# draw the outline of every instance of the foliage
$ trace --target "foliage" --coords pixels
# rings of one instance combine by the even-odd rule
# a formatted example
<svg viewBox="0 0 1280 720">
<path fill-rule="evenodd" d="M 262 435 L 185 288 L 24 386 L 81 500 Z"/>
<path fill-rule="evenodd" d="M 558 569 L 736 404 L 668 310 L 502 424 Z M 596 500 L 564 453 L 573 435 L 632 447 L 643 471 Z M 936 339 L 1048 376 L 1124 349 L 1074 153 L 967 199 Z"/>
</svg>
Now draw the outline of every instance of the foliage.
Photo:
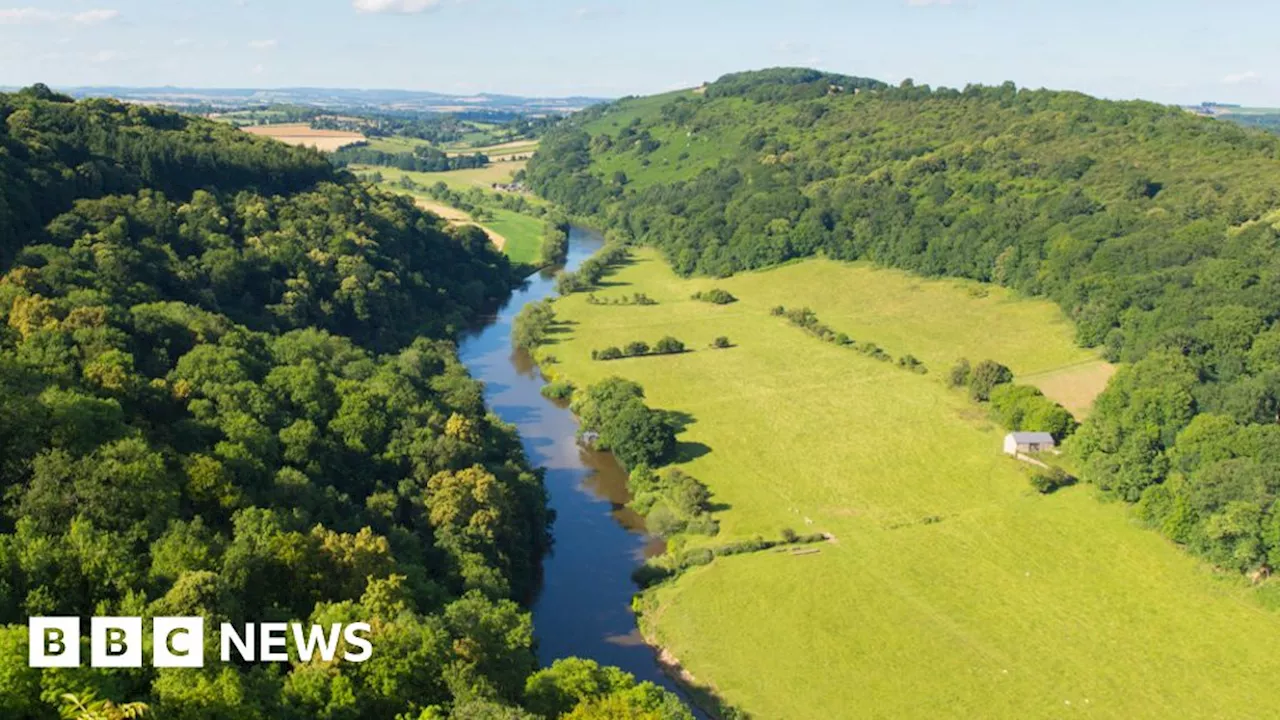
<svg viewBox="0 0 1280 720">
<path fill-rule="evenodd" d="M 555 312 L 552 303 L 545 301 L 530 303 L 524 306 L 513 320 L 512 329 L 512 341 L 516 347 L 530 350 L 546 342 L 555 323 Z"/>
<path fill-rule="evenodd" d="M 392 167 L 402 170 L 420 172 L 437 172 L 484 167 L 489 163 L 488 157 L 479 153 L 451 156 L 436 148 L 426 145 L 418 145 L 410 152 L 388 152 L 375 149 L 362 145 L 352 145 L 337 150 L 329 155 L 330 161 L 336 166 L 342 168 L 352 165 L 371 165 Z"/>
<path fill-rule="evenodd" d="M 536 669 L 530 615 L 518 602 L 532 597 L 549 539 L 545 489 L 512 430 L 487 414 L 481 389 L 457 359 L 453 337 L 488 313 L 515 281 L 508 262 L 470 234 L 450 232 L 407 200 L 377 193 L 316 163 L 321 157 L 170 113 L 100 101 L 73 103 L 29 92 L 0 98 L 0 174 L 0 233 L 15 259 L 0 279 L 0 482 L 7 489 L 0 515 L 0 632 L 0 714 L 39 720 L 55 717 L 62 693 L 74 694 L 82 716 L 115 712 L 100 697 L 138 697 L 161 719 L 386 718 L 520 702 L 526 678 Z M 323 624 L 372 621 L 374 656 L 362 665 L 292 661 L 283 665 L 69 671 L 26 667 L 24 621 L 32 615 L 196 615 L 208 618 L 206 647 L 217 647 L 217 624 L 273 620 Z"/>
<path fill-rule="evenodd" d="M 1068 411 L 1060 405 L 1048 399 L 1035 387 L 1007 383 L 995 387 L 989 395 L 991 418 L 1008 430 L 1049 432 L 1059 444 L 1076 429 L 1078 424 Z"/>
<path fill-rule="evenodd" d="M 531 186 L 540 193 L 661 249 L 679 273 L 721 276 L 821 253 L 836 259 L 864 259 L 921 273 L 977 279 L 1052 298 L 1074 319 L 1080 344 L 1104 348 L 1109 360 L 1138 364 L 1113 383 L 1086 424 L 1085 479 L 1135 501 L 1147 485 L 1164 483 L 1178 433 L 1200 412 L 1228 415 L 1244 426 L 1273 423 L 1280 414 L 1280 376 L 1269 339 L 1280 316 L 1280 224 L 1280 137 L 1147 102 L 1113 102 L 1068 92 L 975 86 L 957 89 L 842 82 L 814 71 L 786 69 L 725 76 L 702 93 L 627 100 L 586 111 L 553 131 L 527 169 Z M 678 144 L 695 157 L 673 168 L 675 148 L 644 157 L 606 135 L 610 118 L 626 113 L 628 136 Z M 1123 400 L 1173 393 L 1182 398 L 1153 415 L 1130 411 Z M 619 170 L 630 180 L 620 193 L 601 179 Z"/>
<path fill-rule="evenodd" d="M 1042 494 L 1050 494 L 1061 488 L 1075 484 L 1076 480 L 1059 467 L 1052 467 L 1045 469 L 1038 469 L 1033 472 L 1030 478 L 1030 484 L 1036 491 Z"/>
<path fill-rule="evenodd" d="M 572 408 L 581 420 L 580 433 L 596 433 L 598 437 L 595 444 L 599 449 L 612 451 L 624 467 L 630 468 L 645 465 L 656 467 L 665 464 L 675 450 L 675 429 L 665 414 L 648 408 L 644 403 L 644 394 L 640 385 L 614 377 L 589 386 L 575 397 Z"/>
<path fill-rule="evenodd" d="M 598 350 L 593 350 L 591 356 L 593 360 L 605 361 L 626 358 L 660 355 L 680 354 L 686 352 L 687 348 L 683 342 L 671 336 L 664 336 L 651 347 L 647 342 L 638 340 L 629 342 L 623 347 L 611 346 Z"/>
<path fill-rule="evenodd" d="M 650 533 L 664 538 L 685 531 L 714 535 L 718 530 L 718 526 L 710 514 L 710 491 L 705 485 L 678 468 L 668 468 L 655 472 L 647 464 L 633 467 L 629 475 L 628 488 L 632 495 L 631 507 L 646 518 Z"/>
<path fill-rule="evenodd" d="M 968 386 L 970 397 L 976 401 L 984 402 L 989 400 L 993 391 L 998 386 L 1012 382 L 1013 374 L 1009 368 L 993 360 L 984 360 L 974 367 L 969 377 Z"/>
<path fill-rule="evenodd" d="M 693 294 L 692 299 L 706 302 L 718 305 L 723 305 L 730 304 L 738 300 L 731 293 L 719 288 L 715 288 L 709 291 L 700 291 Z"/>
</svg>

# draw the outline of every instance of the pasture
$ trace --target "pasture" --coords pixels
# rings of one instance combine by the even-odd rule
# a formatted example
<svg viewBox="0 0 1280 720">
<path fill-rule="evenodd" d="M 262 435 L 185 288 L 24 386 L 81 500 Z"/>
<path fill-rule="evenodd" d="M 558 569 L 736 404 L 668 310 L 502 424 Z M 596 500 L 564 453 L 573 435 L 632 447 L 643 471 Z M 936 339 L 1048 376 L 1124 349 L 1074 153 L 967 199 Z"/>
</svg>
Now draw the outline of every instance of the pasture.
<svg viewBox="0 0 1280 720">
<path fill-rule="evenodd" d="M 494 163 L 482 168 L 434 172 L 424 172 L 404 171 L 389 167 L 362 165 L 353 165 L 350 169 L 354 172 L 381 172 L 386 182 L 395 182 L 406 175 L 426 188 L 438 182 L 443 182 L 454 190 L 465 191 L 474 188 L 489 190 L 494 183 L 510 183 L 514 173 L 525 167 L 525 161 L 516 161 L 503 163 Z"/>
<path fill-rule="evenodd" d="M 677 278 L 653 251 L 640 250 L 595 293 L 602 298 L 642 291 L 660 303 L 654 306 L 590 305 L 582 293 L 556 301 L 557 317 L 569 323 L 538 354 L 557 358 L 548 370 L 581 386 L 615 374 L 641 382 L 652 406 L 685 413 L 689 423 L 680 437 L 681 467 L 711 487 L 721 535 L 674 542 L 722 543 L 755 535 L 777 538 L 783 529 L 829 532 L 836 538 L 805 557 L 771 552 L 718 559 L 644 595 L 642 624 L 693 676 L 757 717 L 796 720 L 859 717 L 1059 717 L 1081 712 L 1100 717 L 1250 717 L 1272 702 L 1280 615 L 1263 610 L 1240 578 L 1220 576 L 1131 519 L 1122 505 L 1099 503 L 1085 486 L 1042 497 L 1028 488 L 1025 466 L 1000 455 L 1001 431 L 966 396 L 945 386 L 946 371 L 957 357 L 998 359 L 1024 378 L 1088 406 L 1102 364 L 1094 352 L 1074 347 L 1072 328 L 1053 304 L 959 281 L 934 281 L 864 265 L 812 260 L 722 280 Z M 768 312 L 775 305 L 812 307 L 823 322 L 862 341 L 923 359 L 931 373 L 921 376 L 816 339 Z M 672 335 L 694 350 L 682 355 L 592 362 L 591 349 Z M 740 301 L 720 307 L 690 299 L 691 293 L 716 287 L 733 293 Z M 735 346 L 721 351 L 707 347 L 722 334 Z M 1093 368 L 1086 382 L 1069 380 L 1081 368 Z"/>
<path fill-rule="evenodd" d="M 365 136 L 359 133 L 333 130 L 315 130 L 305 123 L 290 123 L 242 127 L 242 131 L 255 135 L 273 138 L 290 145 L 313 147 L 324 152 L 331 152 L 352 144 L 366 140 Z"/>
</svg>

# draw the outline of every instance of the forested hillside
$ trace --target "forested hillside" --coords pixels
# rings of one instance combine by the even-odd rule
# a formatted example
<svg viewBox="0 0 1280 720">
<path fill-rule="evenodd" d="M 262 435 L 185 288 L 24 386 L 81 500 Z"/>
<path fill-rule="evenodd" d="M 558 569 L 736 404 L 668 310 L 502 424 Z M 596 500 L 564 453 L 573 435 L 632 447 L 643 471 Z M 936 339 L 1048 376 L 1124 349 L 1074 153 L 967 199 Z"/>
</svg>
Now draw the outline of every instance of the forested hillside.
<svg viewBox="0 0 1280 720">
<path fill-rule="evenodd" d="M 522 605 L 536 588 L 549 520 L 540 474 L 527 462 L 514 431 L 487 413 L 479 386 L 457 361 L 452 338 L 506 295 L 515 279 L 508 261 L 473 229 L 446 230 L 441 219 L 335 172 L 320 154 L 252 137 L 213 123 L 109 101 L 72 102 L 40 87 L 0 98 L 0 477 L 4 491 L 0 530 L 0 717 L 56 719 L 63 694 L 147 703 L 157 718 L 333 719 L 603 717 L 597 706 L 636 717 L 688 718 L 674 697 L 613 670 L 575 661 L 537 672 L 529 614 Z M 204 616 L 207 630 L 205 669 L 43 670 L 27 667 L 27 616 Z M 372 622 L 373 656 L 364 664 L 293 660 L 284 664 L 220 665 L 216 629 L 221 622 Z"/>
<path fill-rule="evenodd" d="M 548 135 L 527 171 L 535 191 L 613 230 L 661 249 L 679 274 L 725 275 L 821 253 L 836 259 L 865 259 L 927 275 L 969 277 L 1052 298 L 1075 320 L 1080 344 L 1103 347 L 1109 359 L 1125 363 L 1075 440 L 1088 480 L 1128 501 L 1139 502 L 1141 514 L 1167 535 L 1223 566 L 1248 571 L 1280 560 L 1280 327 L 1280 137 L 1192 116 L 1181 109 L 1142 102 L 1110 102 L 1068 92 L 1018 90 L 1014 85 L 937 89 L 786 69 L 731 75 L 696 91 L 622 101 L 589 109 Z"/>
</svg>

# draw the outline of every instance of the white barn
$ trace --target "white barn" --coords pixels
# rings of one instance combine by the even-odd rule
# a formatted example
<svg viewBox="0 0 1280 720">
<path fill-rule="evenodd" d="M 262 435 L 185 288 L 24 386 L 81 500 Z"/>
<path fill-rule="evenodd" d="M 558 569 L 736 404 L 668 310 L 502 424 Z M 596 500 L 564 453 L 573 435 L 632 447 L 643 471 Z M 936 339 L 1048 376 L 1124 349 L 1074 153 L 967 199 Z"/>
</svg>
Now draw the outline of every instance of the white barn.
<svg viewBox="0 0 1280 720">
<path fill-rule="evenodd" d="M 1011 455 L 1051 450 L 1056 447 L 1056 443 L 1051 434 L 1044 432 L 1011 432 L 1004 438 L 1004 453 Z"/>
</svg>

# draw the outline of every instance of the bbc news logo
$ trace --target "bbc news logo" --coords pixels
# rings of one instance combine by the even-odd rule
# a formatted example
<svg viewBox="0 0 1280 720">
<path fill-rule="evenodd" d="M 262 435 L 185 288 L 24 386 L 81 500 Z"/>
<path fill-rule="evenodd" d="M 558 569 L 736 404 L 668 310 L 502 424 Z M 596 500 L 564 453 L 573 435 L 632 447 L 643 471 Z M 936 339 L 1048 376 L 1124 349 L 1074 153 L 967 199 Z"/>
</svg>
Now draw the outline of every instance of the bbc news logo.
<svg viewBox="0 0 1280 720">
<path fill-rule="evenodd" d="M 288 662 L 290 640 L 298 658 L 305 662 L 317 657 L 326 662 L 334 661 L 341 646 L 343 661 L 357 663 L 366 662 L 372 656 L 372 645 L 367 637 L 372 628 L 366 623 L 303 626 L 297 623 L 247 623 L 240 627 L 223 622 L 219 628 L 220 662 Z M 142 617 L 92 617 L 90 623 L 90 668 L 137 668 L 143 666 L 144 627 Z M 151 621 L 152 666 L 164 668 L 197 668 L 205 666 L 204 618 L 199 617 L 155 617 Z M 31 617 L 28 622 L 29 640 L 29 666 L 39 668 L 81 667 L 81 619 L 77 617 Z"/>
</svg>

